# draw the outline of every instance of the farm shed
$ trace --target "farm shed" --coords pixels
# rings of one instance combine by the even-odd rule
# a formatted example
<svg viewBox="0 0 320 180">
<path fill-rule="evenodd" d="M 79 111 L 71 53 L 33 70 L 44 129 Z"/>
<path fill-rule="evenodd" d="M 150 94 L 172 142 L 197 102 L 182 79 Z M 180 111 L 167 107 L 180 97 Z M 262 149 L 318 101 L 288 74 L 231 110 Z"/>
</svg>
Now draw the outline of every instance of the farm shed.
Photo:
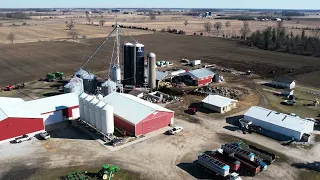
<svg viewBox="0 0 320 180">
<path fill-rule="evenodd" d="M 203 69 L 199 69 L 186 72 L 182 74 L 179 75 L 182 77 L 183 77 L 185 83 L 190 84 L 188 85 L 200 86 L 208 84 L 212 82 L 212 78 L 214 77 L 215 73 L 210 70 L 206 68 L 201 68 Z"/>
<path fill-rule="evenodd" d="M 294 89 L 296 84 L 296 81 L 293 79 L 288 77 L 280 76 L 275 78 L 274 78 L 271 83 L 273 87 L 274 86 L 280 88 L 285 88 Z"/>
<path fill-rule="evenodd" d="M 12 140 L 17 137 L 26 134 L 33 135 L 38 133 L 42 131 L 44 131 L 44 126 L 43 119 L 39 114 L 23 109 L 17 109 L 15 105 L 18 104 L 23 103 L 25 102 L 21 99 L 17 98 L 4 98 L 0 97 L 0 142 L 4 142 Z"/>
<path fill-rule="evenodd" d="M 114 123 L 116 127 L 127 132 L 136 136 L 139 136 L 167 126 L 170 124 L 173 124 L 174 115 L 173 111 L 167 109 L 134 96 L 129 94 L 117 93 L 112 93 L 104 98 L 102 101 L 110 105 L 114 108 Z"/>
<path fill-rule="evenodd" d="M 208 109 L 221 113 L 225 113 L 232 110 L 232 109 L 236 108 L 236 103 L 239 101 L 232 99 L 217 95 L 209 95 L 204 99 L 202 101 L 203 107 L 207 108 Z"/>
<path fill-rule="evenodd" d="M 310 135 L 313 131 L 314 127 L 314 122 L 303 119 L 285 114 L 284 114 L 267 109 L 261 107 L 253 106 L 244 114 L 244 119 L 252 122 L 252 124 L 259 126 L 270 131 L 275 132 L 284 136 L 284 139 L 289 139 L 293 138 L 299 142 L 304 134 Z"/>
</svg>

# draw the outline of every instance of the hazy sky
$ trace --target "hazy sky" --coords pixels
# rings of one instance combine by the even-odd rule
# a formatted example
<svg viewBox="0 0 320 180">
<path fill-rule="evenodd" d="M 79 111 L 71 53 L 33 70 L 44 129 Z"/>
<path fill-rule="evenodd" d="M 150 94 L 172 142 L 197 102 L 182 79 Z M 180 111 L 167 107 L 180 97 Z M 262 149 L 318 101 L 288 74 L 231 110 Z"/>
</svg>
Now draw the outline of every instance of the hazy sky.
<svg viewBox="0 0 320 180">
<path fill-rule="evenodd" d="M 110 8 L 114 7 L 125 8 L 134 8 L 138 7 L 153 8 L 175 8 L 179 7 L 184 8 L 250 8 L 273 9 L 320 9 L 320 0 L 0 0 L 0 8 L 66 8 L 70 8 L 74 7 L 87 8 Z"/>
</svg>

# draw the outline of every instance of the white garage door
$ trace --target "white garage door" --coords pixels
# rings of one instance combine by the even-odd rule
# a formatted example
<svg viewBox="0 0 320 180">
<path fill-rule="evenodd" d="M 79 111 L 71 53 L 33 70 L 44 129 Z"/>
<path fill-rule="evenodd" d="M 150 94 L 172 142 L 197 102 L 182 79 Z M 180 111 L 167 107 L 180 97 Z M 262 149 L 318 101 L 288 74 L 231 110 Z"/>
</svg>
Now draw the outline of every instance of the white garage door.
<svg viewBox="0 0 320 180">
<path fill-rule="evenodd" d="M 55 112 L 54 112 L 42 115 L 44 120 L 45 125 L 48 125 L 58 123 L 63 121 L 64 120 L 63 116 L 62 111 L 57 111 Z"/>
</svg>

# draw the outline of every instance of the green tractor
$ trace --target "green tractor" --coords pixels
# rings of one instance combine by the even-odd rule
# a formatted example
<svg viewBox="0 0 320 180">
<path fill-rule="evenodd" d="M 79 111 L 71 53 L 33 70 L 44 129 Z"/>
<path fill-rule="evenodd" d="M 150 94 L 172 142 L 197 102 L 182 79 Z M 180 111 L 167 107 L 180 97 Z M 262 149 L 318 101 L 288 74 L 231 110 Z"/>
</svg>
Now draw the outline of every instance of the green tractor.
<svg viewBox="0 0 320 180">
<path fill-rule="evenodd" d="M 102 169 L 97 173 L 89 173 L 86 171 L 79 171 L 70 173 L 62 179 L 65 180 L 96 180 L 100 179 L 107 180 L 111 180 L 112 176 L 113 177 L 115 172 L 119 172 L 120 170 L 121 169 L 117 166 L 112 166 L 108 164 L 104 164 L 102 167 Z"/>
<path fill-rule="evenodd" d="M 62 72 L 56 72 L 54 73 L 48 73 L 47 76 L 46 80 L 49 82 L 54 82 L 52 81 L 60 80 L 64 79 L 64 73 Z"/>
</svg>

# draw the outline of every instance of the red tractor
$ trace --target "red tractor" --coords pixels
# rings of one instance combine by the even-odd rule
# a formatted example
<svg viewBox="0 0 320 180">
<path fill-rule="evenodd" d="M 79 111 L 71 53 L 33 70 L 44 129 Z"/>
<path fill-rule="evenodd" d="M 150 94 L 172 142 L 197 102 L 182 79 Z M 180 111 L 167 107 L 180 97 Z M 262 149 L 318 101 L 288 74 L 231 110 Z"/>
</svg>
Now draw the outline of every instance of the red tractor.
<svg viewBox="0 0 320 180">
<path fill-rule="evenodd" d="M 7 85 L 6 88 L 7 91 L 12 91 L 14 88 L 15 87 L 11 85 Z"/>
</svg>

